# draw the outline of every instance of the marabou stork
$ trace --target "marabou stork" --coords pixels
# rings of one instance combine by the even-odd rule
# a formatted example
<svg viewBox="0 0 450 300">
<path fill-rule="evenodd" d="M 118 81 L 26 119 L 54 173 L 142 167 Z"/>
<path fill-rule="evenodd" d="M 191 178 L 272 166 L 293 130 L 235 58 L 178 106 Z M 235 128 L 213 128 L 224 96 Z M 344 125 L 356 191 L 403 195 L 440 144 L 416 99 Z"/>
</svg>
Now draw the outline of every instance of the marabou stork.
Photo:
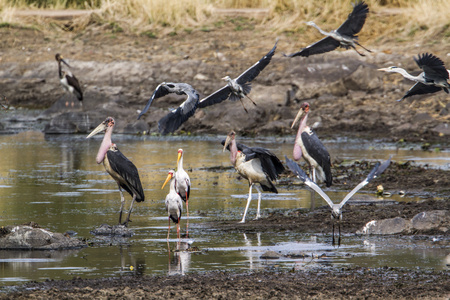
<svg viewBox="0 0 450 300">
<path fill-rule="evenodd" d="M 316 182 L 316 170 L 317 172 L 317 179 L 325 182 L 327 187 L 332 186 L 332 179 L 330 155 L 325 147 L 310 127 L 306 125 L 310 106 L 307 102 L 303 102 L 295 119 L 292 124 L 291 128 L 293 128 L 300 119 L 300 123 L 294 146 L 293 155 L 294 160 L 298 161 L 302 156 L 308 164 L 310 168 L 310 171 L 313 181 Z"/>
<path fill-rule="evenodd" d="M 76 96 L 79 101 L 83 101 L 83 93 L 80 86 L 78 79 L 72 74 L 70 70 L 64 71 L 62 71 L 61 62 L 65 63 L 69 68 L 70 66 L 63 58 L 58 52 L 55 56 L 55 58 L 58 63 L 58 69 L 60 81 L 63 87 L 68 91 Z"/>
<path fill-rule="evenodd" d="M 116 182 L 118 186 L 121 197 L 121 203 L 119 219 L 119 224 L 127 226 L 130 221 L 130 216 L 133 207 L 134 201 L 141 202 L 145 200 L 144 192 L 141 183 L 137 168 L 131 161 L 124 156 L 112 141 L 111 138 L 115 122 L 112 117 L 108 117 L 87 136 L 88 139 L 100 132 L 105 131 L 104 137 L 96 158 L 96 162 L 99 164 L 103 162 L 105 169 Z M 128 192 L 133 198 L 130 207 L 127 219 L 123 224 L 121 223 L 123 207 L 124 207 L 125 199 L 123 195 L 122 189 Z"/>
<path fill-rule="evenodd" d="M 192 86 L 186 83 L 170 83 L 163 82 L 157 86 L 151 97 L 137 119 L 147 112 L 151 105 L 153 100 L 167 95 L 170 93 L 175 93 L 179 95 L 187 95 L 187 99 L 176 109 L 171 110 L 171 112 L 159 120 L 158 125 L 159 132 L 164 135 L 172 133 L 176 130 L 195 113 L 199 102 L 199 94 Z"/>
<path fill-rule="evenodd" d="M 347 49 L 352 48 L 361 56 L 366 56 L 355 48 L 357 44 L 359 46 L 370 53 L 371 51 L 362 46 L 358 41 L 358 37 L 357 35 L 361 30 L 365 22 L 369 9 L 367 4 L 362 1 L 356 4 L 353 4 L 353 11 L 348 16 L 347 20 L 336 30 L 329 32 L 324 31 L 317 26 L 313 21 L 306 22 L 307 25 L 315 27 L 321 34 L 327 36 L 316 43 L 310 45 L 298 52 L 286 56 L 290 57 L 299 56 L 307 57 L 311 55 L 329 52 L 339 47 Z"/>
<path fill-rule="evenodd" d="M 244 223 L 247 212 L 250 202 L 252 199 L 252 188 L 254 184 L 259 183 L 264 191 L 269 191 L 277 194 L 278 192 L 272 181 L 277 179 L 279 174 L 284 171 L 284 167 L 279 159 L 273 153 L 266 149 L 261 147 L 250 147 L 240 144 L 238 145 L 235 140 L 235 132 L 231 131 L 227 136 L 225 142 L 222 142 L 224 146 L 223 151 L 227 148 L 230 152 L 230 161 L 238 173 L 249 182 L 249 194 L 243 217 L 240 223 Z M 260 214 L 261 192 L 257 185 L 254 185 L 258 193 L 258 201 L 257 214 L 255 219 L 259 219 L 261 216 Z"/>
<path fill-rule="evenodd" d="M 243 103 L 242 98 L 247 97 L 256 107 L 256 103 L 248 96 L 251 90 L 251 81 L 255 79 L 259 74 L 270 62 L 275 52 L 277 45 L 278 40 L 272 49 L 262 58 L 256 63 L 241 74 L 237 78 L 233 79 L 228 76 L 221 78 L 229 83 L 228 84 L 210 95 L 200 100 L 199 104 L 199 108 L 203 108 L 212 105 L 222 102 L 227 99 L 231 101 L 235 101 L 240 100 L 243 107 L 246 112 L 248 112 Z"/>
<path fill-rule="evenodd" d="M 327 203 L 331 209 L 331 216 L 333 223 L 333 231 L 332 244 L 335 245 L 334 230 L 334 221 L 337 220 L 338 224 L 338 229 L 339 233 L 338 244 L 339 246 L 341 241 L 340 236 L 341 232 L 340 227 L 340 222 L 342 219 L 342 208 L 346 203 L 355 193 L 366 185 L 372 180 L 378 177 L 389 166 L 391 161 L 391 157 L 387 160 L 381 164 L 377 162 L 374 167 L 366 178 L 361 182 L 349 193 L 345 197 L 339 204 L 334 204 L 331 200 L 323 191 L 318 185 L 314 183 L 298 165 L 298 164 L 291 160 L 285 157 L 288 168 L 302 181 L 308 186 L 317 192 Z"/>
<path fill-rule="evenodd" d="M 410 74 L 404 69 L 394 66 L 378 69 L 380 71 L 400 73 L 405 78 L 417 83 L 409 89 L 402 98 L 396 101 L 400 101 L 410 96 L 423 94 L 434 93 L 443 90 L 448 94 L 450 86 L 448 82 L 450 70 L 446 69 L 442 60 L 432 54 L 427 53 L 423 54 L 419 54 L 417 58 L 413 57 L 417 65 L 424 71 L 417 76 L 414 76 Z"/>
<path fill-rule="evenodd" d="M 176 184 L 175 187 L 176 191 L 180 196 L 182 200 L 186 203 L 187 218 L 189 219 L 189 208 L 188 203 L 190 192 L 191 187 L 190 178 L 186 171 L 184 170 L 183 165 L 183 149 L 178 149 L 177 165 L 177 169 L 175 175 L 175 180 Z"/>
<path fill-rule="evenodd" d="M 161 189 L 163 189 L 166 184 L 170 181 L 170 190 L 168 194 L 165 199 L 165 206 L 168 213 L 168 219 L 169 223 L 168 228 L 167 240 L 169 240 L 170 228 L 170 220 L 177 224 L 177 236 L 180 240 L 180 229 L 179 224 L 183 209 L 182 204 L 182 199 L 176 191 L 176 186 L 175 172 L 174 170 L 170 170 L 166 179 Z"/>
</svg>

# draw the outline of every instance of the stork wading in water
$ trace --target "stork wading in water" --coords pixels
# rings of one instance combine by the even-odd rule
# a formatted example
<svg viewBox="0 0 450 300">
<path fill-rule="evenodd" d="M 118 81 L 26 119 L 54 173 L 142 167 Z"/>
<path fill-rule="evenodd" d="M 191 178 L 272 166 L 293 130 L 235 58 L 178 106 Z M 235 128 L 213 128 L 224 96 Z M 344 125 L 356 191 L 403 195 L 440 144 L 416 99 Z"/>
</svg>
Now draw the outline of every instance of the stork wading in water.
<svg viewBox="0 0 450 300">
<path fill-rule="evenodd" d="M 309 103 L 304 102 L 291 126 L 292 129 L 299 120 L 300 120 L 299 128 L 295 140 L 293 155 L 294 160 L 298 161 L 302 156 L 310 167 L 310 173 L 314 182 L 316 182 L 316 178 L 321 181 L 325 182 L 327 187 L 332 186 L 331 162 L 329 153 L 317 136 L 307 124 L 307 120 L 310 108 Z"/>
<path fill-rule="evenodd" d="M 115 122 L 112 117 L 108 117 L 87 136 L 87 139 L 101 132 L 106 131 L 96 158 L 98 164 L 103 163 L 106 170 L 117 183 L 121 197 L 121 203 L 119 219 L 119 224 L 127 226 L 130 221 L 130 217 L 134 202 L 141 202 L 145 200 L 144 192 L 141 183 L 137 168 L 133 163 L 120 152 L 116 145 L 112 142 L 111 138 Z M 122 190 L 123 189 L 128 192 L 132 196 L 132 200 L 126 221 L 122 224 L 122 216 L 125 200 Z"/>
<path fill-rule="evenodd" d="M 378 162 L 365 179 L 361 182 L 349 193 L 345 197 L 339 204 L 334 204 L 328 196 L 328 195 L 324 193 L 322 189 L 309 178 L 303 170 L 299 167 L 297 163 L 285 157 L 287 166 L 304 184 L 308 186 L 318 193 L 327 203 L 331 209 L 331 216 L 333 224 L 333 231 L 332 244 L 335 245 L 335 239 L 334 235 L 335 225 L 334 223 L 336 219 L 338 223 L 338 231 L 339 235 L 338 240 L 338 245 L 340 245 L 341 239 L 340 221 L 342 220 L 342 208 L 353 195 L 362 188 L 366 185 L 372 180 L 376 178 L 385 171 L 388 166 L 389 166 L 391 161 L 391 157 L 387 160 L 381 164 Z"/>
<path fill-rule="evenodd" d="M 184 170 L 183 165 L 183 153 L 184 153 L 183 149 L 178 149 L 177 164 L 177 169 L 175 175 L 175 187 L 176 191 L 184 202 L 186 203 L 187 220 L 186 231 L 186 235 L 188 235 L 189 213 L 189 202 L 188 202 L 190 194 L 191 186 L 190 178 L 186 171 Z"/>
<path fill-rule="evenodd" d="M 58 63 L 58 72 L 60 80 L 61 83 L 64 88 L 71 93 L 76 96 L 82 106 L 83 97 L 83 93 L 80 86 L 78 79 L 72 74 L 70 70 L 64 71 L 62 69 L 61 63 L 63 63 L 70 68 L 70 66 L 63 58 L 58 52 L 55 56 L 55 58 Z"/>
<path fill-rule="evenodd" d="M 243 107 L 246 112 L 248 112 L 243 103 L 242 98 L 247 97 L 256 107 L 256 103 L 248 96 L 251 90 L 251 81 L 255 79 L 260 73 L 270 62 L 275 52 L 277 45 L 277 41 L 273 48 L 262 58 L 256 63 L 241 74 L 237 78 L 233 79 L 228 76 L 221 78 L 229 83 L 228 84 L 210 95 L 202 99 L 199 103 L 199 107 L 202 108 L 222 102 L 227 99 L 231 101 L 235 101 L 240 100 Z"/>
<path fill-rule="evenodd" d="M 249 195 L 243 217 L 240 223 L 244 223 L 245 219 L 252 197 L 252 188 L 254 185 L 258 193 L 258 202 L 256 219 L 260 219 L 260 206 L 262 194 L 260 190 L 256 184 L 259 183 L 264 191 L 269 191 L 277 194 L 278 192 L 272 181 L 277 179 L 279 174 L 284 171 L 284 167 L 279 159 L 271 152 L 265 148 L 257 147 L 248 147 L 239 143 L 240 149 L 238 149 L 238 146 L 235 140 L 235 132 L 231 131 L 228 135 L 224 143 L 223 152 L 226 148 L 230 151 L 230 161 L 238 173 L 249 182 Z"/>
<path fill-rule="evenodd" d="M 157 86 L 157 87 L 146 105 L 137 118 L 140 119 L 148 110 L 155 99 L 166 96 L 171 93 L 174 93 L 178 95 L 186 95 L 187 97 L 185 101 L 176 109 L 171 110 L 168 114 L 159 120 L 158 125 L 158 129 L 161 134 L 165 135 L 169 133 L 173 133 L 177 129 L 195 113 L 199 102 L 199 94 L 192 86 L 186 83 L 178 83 L 164 82 Z"/>
<path fill-rule="evenodd" d="M 405 78 L 417 83 L 409 89 L 399 101 L 412 96 L 437 92 L 443 90 L 448 94 L 450 86 L 448 82 L 449 78 L 450 70 L 447 70 L 442 60 L 432 54 L 427 53 L 423 54 L 419 54 L 417 58 L 413 57 L 417 65 L 424 71 L 417 76 L 412 75 L 402 68 L 394 66 L 378 69 L 380 71 L 400 74 Z"/>
<path fill-rule="evenodd" d="M 356 49 L 356 45 L 361 46 L 365 51 L 371 52 L 370 50 L 365 48 L 359 43 L 357 34 L 360 32 L 365 22 L 369 9 L 367 4 L 362 1 L 354 5 L 353 10 L 349 15 L 346 21 L 336 30 L 332 30 L 331 32 L 327 32 L 318 27 L 313 21 L 306 22 L 307 25 L 315 27 L 321 34 L 327 36 L 316 43 L 310 45 L 298 52 L 286 56 L 290 57 L 301 56 L 307 57 L 311 55 L 324 53 L 332 51 L 339 47 L 347 49 L 352 48 L 361 56 L 366 56 Z"/>
<path fill-rule="evenodd" d="M 175 172 L 174 170 L 170 170 L 166 179 L 161 189 L 163 189 L 170 180 L 170 190 L 168 194 L 165 199 L 165 206 L 168 213 L 168 229 L 167 240 L 169 240 L 170 228 L 170 220 L 177 224 L 177 236 L 180 240 L 180 221 L 183 209 L 182 204 L 182 199 L 176 191 L 176 185 Z"/>
</svg>

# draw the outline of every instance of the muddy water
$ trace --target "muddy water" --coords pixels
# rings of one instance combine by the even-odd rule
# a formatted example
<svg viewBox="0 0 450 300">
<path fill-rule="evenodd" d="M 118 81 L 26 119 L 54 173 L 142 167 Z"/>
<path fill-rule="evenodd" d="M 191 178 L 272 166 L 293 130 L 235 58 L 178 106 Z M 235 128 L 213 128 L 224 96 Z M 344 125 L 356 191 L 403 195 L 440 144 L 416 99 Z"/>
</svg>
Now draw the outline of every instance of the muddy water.
<svg viewBox="0 0 450 300">
<path fill-rule="evenodd" d="M 89 231 L 104 223 L 113 225 L 117 223 L 120 198 L 116 185 L 102 167 L 94 162 L 102 136 L 86 141 L 84 136 L 46 136 L 37 132 L 23 132 L 16 135 L 0 135 L 0 226 L 34 221 L 44 228 L 57 232 L 76 231 L 77 237 L 88 238 L 92 246 L 81 250 L 46 252 L 32 252 L 0 251 L 0 285 L 9 285 L 28 280 L 68 279 L 78 276 L 85 278 L 129 274 L 169 274 L 211 270 L 240 270 L 278 268 L 305 268 L 321 266 L 363 265 L 369 267 L 385 266 L 422 267 L 444 269 L 448 249 L 436 247 L 431 239 L 358 237 L 344 235 L 342 247 L 338 248 L 331 247 L 329 234 L 307 235 L 294 232 L 250 234 L 223 232 L 209 228 L 205 223 L 217 219 L 240 220 L 248 192 L 248 183 L 238 179 L 228 160 L 228 153 L 222 153 L 220 141 L 223 137 L 135 137 L 116 135 L 114 140 L 123 153 L 138 167 L 146 196 L 146 201 L 135 205 L 130 226 L 136 234 L 130 238 L 102 238 L 92 236 Z M 185 149 L 185 167 L 189 172 L 192 183 L 190 207 L 190 237 L 177 244 L 175 227 L 168 246 L 166 239 L 168 222 L 163 201 L 169 189 L 160 190 L 168 170 L 175 168 L 177 148 Z M 410 160 L 448 169 L 450 162 L 450 152 L 423 152 L 418 145 L 401 151 L 392 145 L 370 144 L 363 141 L 331 141 L 326 144 L 332 156 L 344 159 L 359 159 L 382 160 L 393 154 L 395 160 Z M 310 191 L 299 189 L 280 190 L 278 195 L 264 195 L 262 203 L 262 216 L 275 209 L 292 209 L 311 206 Z M 256 145 L 252 140 L 240 140 L 246 144 L 263 146 L 270 149 L 280 157 L 292 156 L 292 136 L 280 139 L 265 139 Z M 169 255 L 167 249 L 184 248 L 187 243 L 199 248 L 199 252 L 174 252 Z M 272 250 L 282 255 L 278 260 L 260 259 L 261 253 Z M 329 191 L 329 195 L 334 202 L 342 199 L 343 193 Z M 373 199 L 372 193 L 364 190 L 355 197 Z M 248 219 L 255 217 L 256 201 L 250 207 Z M 394 197 L 394 200 L 413 201 L 418 199 Z M 316 197 L 317 205 L 326 204 Z M 182 221 L 182 233 L 187 222 Z M 130 199 L 126 194 L 127 207 Z"/>
</svg>

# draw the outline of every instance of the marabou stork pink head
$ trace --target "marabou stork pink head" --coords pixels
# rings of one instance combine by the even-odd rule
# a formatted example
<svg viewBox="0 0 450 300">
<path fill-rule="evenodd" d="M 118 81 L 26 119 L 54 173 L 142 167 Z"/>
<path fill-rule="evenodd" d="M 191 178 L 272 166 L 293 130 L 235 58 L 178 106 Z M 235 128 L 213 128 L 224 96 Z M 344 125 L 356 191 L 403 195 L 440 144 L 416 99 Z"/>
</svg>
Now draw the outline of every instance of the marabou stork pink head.
<svg viewBox="0 0 450 300">
<path fill-rule="evenodd" d="M 298 113 L 295 118 L 291 126 L 292 129 L 298 121 L 306 116 L 309 112 L 309 108 L 310 106 L 308 102 L 303 102 Z"/>
</svg>

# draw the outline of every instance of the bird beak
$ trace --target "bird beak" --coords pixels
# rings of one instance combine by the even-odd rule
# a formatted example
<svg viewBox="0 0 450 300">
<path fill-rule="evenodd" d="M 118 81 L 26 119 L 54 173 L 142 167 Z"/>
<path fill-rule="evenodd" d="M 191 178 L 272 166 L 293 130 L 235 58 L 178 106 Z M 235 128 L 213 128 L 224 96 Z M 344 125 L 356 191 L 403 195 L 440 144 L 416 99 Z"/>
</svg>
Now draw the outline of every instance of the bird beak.
<svg viewBox="0 0 450 300">
<path fill-rule="evenodd" d="M 386 68 L 381 68 L 379 69 L 378 70 L 378 71 L 382 71 L 386 72 L 389 70 Z"/>
<path fill-rule="evenodd" d="M 172 179 L 172 175 L 173 174 L 169 173 L 161 189 L 163 189 L 168 182 Z"/>
<path fill-rule="evenodd" d="M 182 154 L 182 152 L 178 152 L 177 162 L 177 166 L 181 158 Z"/>
<path fill-rule="evenodd" d="M 297 122 L 301 119 L 306 112 L 305 111 L 303 108 L 301 108 L 296 116 L 294 121 L 293 122 L 291 126 L 291 128 L 293 128 Z"/>
<path fill-rule="evenodd" d="M 98 133 L 103 131 L 107 129 L 107 124 L 106 126 L 105 122 L 103 122 L 95 128 L 86 138 L 86 139 L 91 137 L 97 134 Z"/>
<path fill-rule="evenodd" d="M 224 153 L 226 149 L 231 142 L 232 139 L 231 136 L 227 136 L 223 149 L 223 151 Z"/>
<path fill-rule="evenodd" d="M 71 68 L 71 67 L 62 57 L 61 55 L 61 61 L 66 65 Z"/>
</svg>

